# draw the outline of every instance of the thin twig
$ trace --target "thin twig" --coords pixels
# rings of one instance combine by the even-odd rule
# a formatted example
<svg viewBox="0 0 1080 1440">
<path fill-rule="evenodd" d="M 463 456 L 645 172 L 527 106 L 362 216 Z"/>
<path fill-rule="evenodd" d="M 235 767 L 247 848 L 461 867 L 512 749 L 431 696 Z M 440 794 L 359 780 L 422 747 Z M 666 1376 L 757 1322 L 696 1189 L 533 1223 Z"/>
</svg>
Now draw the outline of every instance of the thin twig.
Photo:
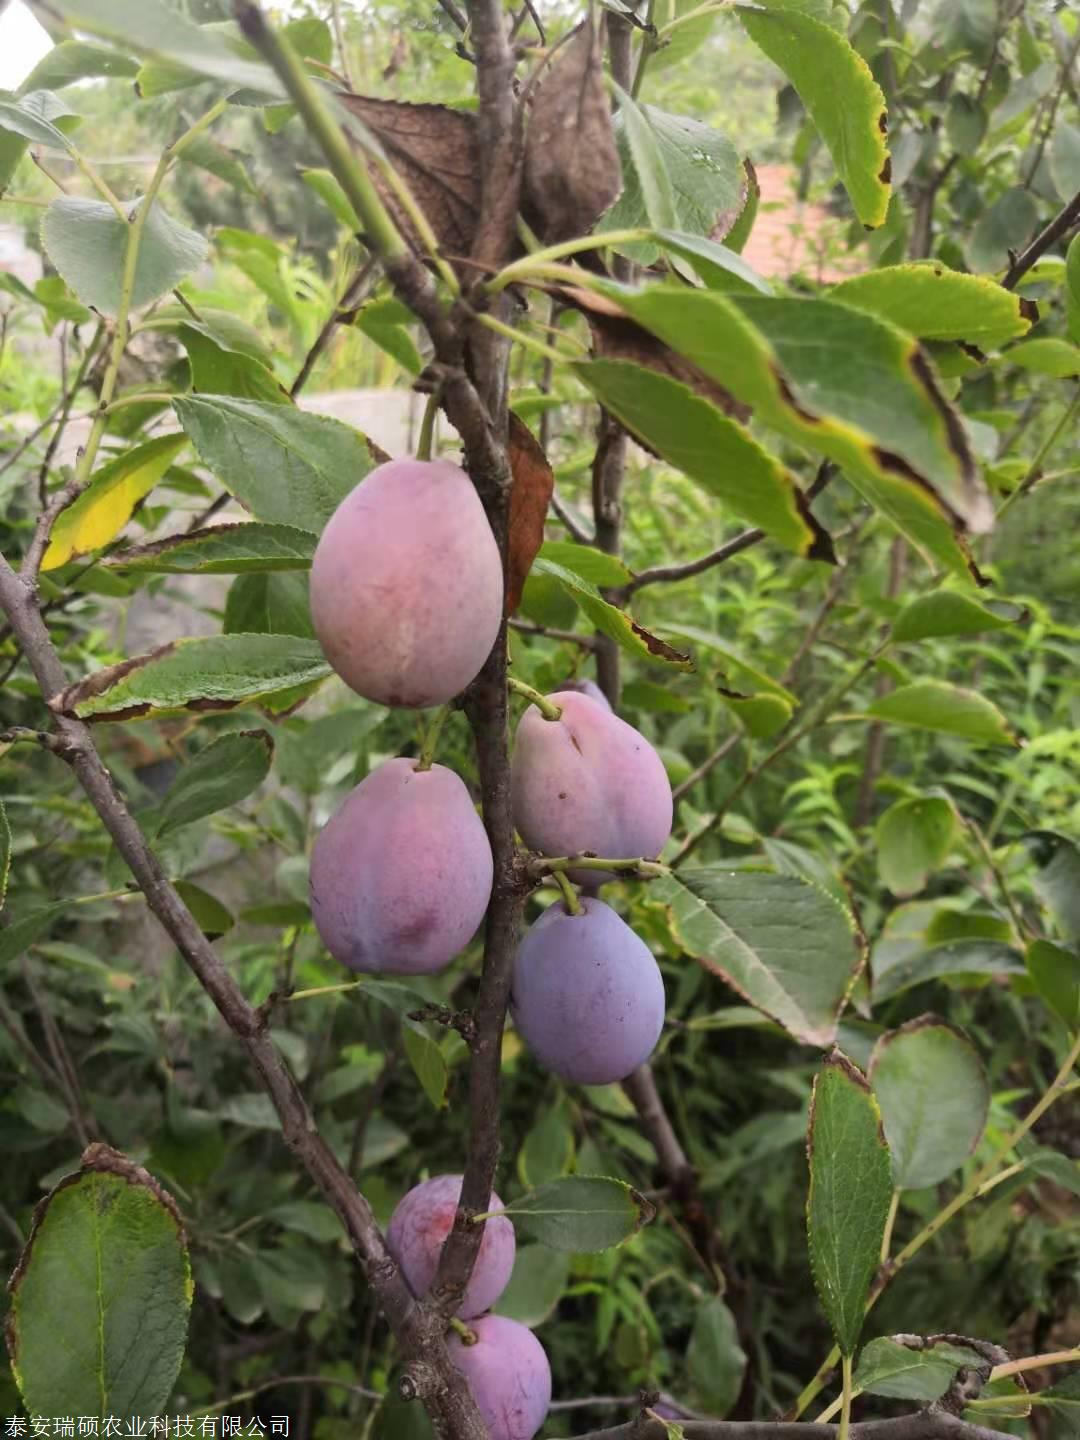
<svg viewBox="0 0 1080 1440">
<path fill-rule="evenodd" d="M 511 628 L 524 634 L 538 636 L 572 644 L 587 650 L 594 650 L 596 646 L 595 636 L 542 625 L 514 618 L 509 621 Z"/>
<path fill-rule="evenodd" d="M 1080 191 L 1075 195 L 1035 238 L 1030 244 L 1013 262 L 1002 282 L 1003 289 L 1014 290 L 1027 272 L 1032 269 L 1042 255 L 1080 223 Z"/>
<path fill-rule="evenodd" d="M 321 328 L 289 390 L 290 397 L 295 399 L 308 380 L 317 361 L 324 352 L 338 324 L 342 323 L 343 315 L 357 306 L 370 289 L 369 282 L 378 263 L 377 258 L 371 255 L 358 270 L 346 288 L 339 302 L 333 306 L 331 313 Z"/>
</svg>

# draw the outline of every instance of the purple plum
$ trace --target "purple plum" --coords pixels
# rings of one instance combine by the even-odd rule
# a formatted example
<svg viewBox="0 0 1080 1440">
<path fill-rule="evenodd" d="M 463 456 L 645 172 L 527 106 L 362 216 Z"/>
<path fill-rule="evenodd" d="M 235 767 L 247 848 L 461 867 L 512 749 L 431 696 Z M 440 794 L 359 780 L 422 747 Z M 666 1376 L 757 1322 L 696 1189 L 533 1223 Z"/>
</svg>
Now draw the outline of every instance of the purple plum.
<svg viewBox="0 0 1080 1440">
<path fill-rule="evenodd" d="M 410 1190 L 395 1208 L 386 1233 L 387 1245 L 417 1298 L 427 1294 L 435 1278 L 443 1245 L 453 1226 L 461 1190 L 463 1176 L 450 1174 L 433 1177 Z M 466 1319 L 480 1315 L 494 1304 L 509 1283 L 515 1256 L 515 1237 L 512 1222 L 503 1216 L 486 1220 L 474 1268 L 457 1314 Z M 491 1210 L 502 1209 L 502 1202 L 493 1191 L 488 1205 Z"/>
<path fill-rule="evenodd" d="M 422 772 L 414 759 L 398 758 L 386 761 L 354 788 L 315 840 L 310 867 L 311 910 L 316 927 L 330 954 L 354 971 L 408 974 L 428 973 L 441 969 L 463 949 L 482 922 L 492 888 L 493 862 L 488 836 L 462 780 L 452 771 L 437 764 Z"/>
<path fill-rule="evenodd" d="M 567 682 L 560 688 L 564 691 L 572 691 L 586 696 L 592 699 L 606 710 L 612 712 L 613 707 L 602 689 L 593 681 L 586 679 L 581 679 Z"/>
<path fill-rule="evenodd" d="M 547 720 L 535 706 L 530 706 L 520 720 L 515 740 L 511 780 L 515 824 L 527 846 L 549 857 L 587 853 L 601 857 L 654 859 L 670 836 L 673 813 L 672 793 L 664 766 L 657 752 L 637 730 L 584 695 L 563 689 L 547 698 L 563 710 L 560 720 Z M 577 884 L 599 884 L 614 878 L 612 871 L 570 871 Z"/>
<path fill-rule="evenodd" d="M 377 466 L 340 504 L 325 527 L 313 557 L 310 582 L 311 612 L 316 633 L 330 665 L 351 688 L 367 699 L 393 707 L 420 708 L 448 702 L 474 679 L 494 645 L 503 614 L 503 577 L 500 553 L 481 503 L 466 472 L 450 462 L 407 459 Z"/>
<path fill-rule="evenodd" d="M 566 1080 L 584 1084 L 607 1084 L 623 1079 L 649 1057 L 661 1033 L 665 1007 L 664 985 L 657 963 L 646 945 L 607 904 L 593 897 L 580 898 L 580 915 L 570 914 L 561 901 L 549 907 L 527 931 L 516 954 L 513 970 L 511 1005 L 515 1026 L 542 1066 Z"/>
<path fill-rule="evenodd" d="M 544 1423 L 551 1401 L 551 1371 L 544 1349 L 530 1330 L 514 1320 L 490 1314 L 470 1324 L 477 1342 L 467 1345 L 456 1332 L 448 1338 L 447 1346 L 451 1360 L 464 1375 L 492 1440 L 531 1440 Z"/>
</svg>

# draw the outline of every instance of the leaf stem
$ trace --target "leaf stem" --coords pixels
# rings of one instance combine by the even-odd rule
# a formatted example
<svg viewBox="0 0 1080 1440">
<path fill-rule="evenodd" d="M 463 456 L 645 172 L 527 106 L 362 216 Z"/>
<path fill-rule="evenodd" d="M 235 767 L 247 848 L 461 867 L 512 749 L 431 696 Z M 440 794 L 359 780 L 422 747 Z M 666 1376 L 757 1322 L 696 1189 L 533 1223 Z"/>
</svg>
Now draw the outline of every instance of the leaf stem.
<svg viewBox="0 0 1080 1440">
<path fill-rule="evenodd" d="M 555 881 L 563 896 L 563 902 L 568 913 L 575 916 L 580 915 L 582 910 L 579 898 L 573 886 L 565 874 L 561 871 L 557 871 L 552 874 Z"/>
<path fill-rule="evenodd" d="M 530 700 L 540 711 L 545 720 L 556 721 L 562 717 L 562 709 L 553 703 L 533 687 L 515 677 L 507 676 L 507 685 L 510 690 Z"/>
<path fill-rule="evenodd" d="M 880 1256 L 882 1265 L 888 1260 L 891 1246 L 893 1232 L 901 1195 L 900 1187 L 896 1187 L 893 1192 L 882 1237 Z"/>
<path fill-rule="evenodd" d="M 290 995 L 284 998 L 289 1003 L 330 994 L 347 992 L 362 986 L 363 982 L 359 980 L 351 982 L 345 982 L 295 991 Z"/>
<path fill-rule="evenodd" d="M 513 283 L 530 278 L 538 269 L 566 257 L 591 250 L 636 242 L 647 241 L 655 234 L 650 228 L 634 228 L 607 232 L 576 238 L 533 252 L 505 267 L 484 286 L 485 293 L 496 295 Z"/>
<path fill-rule="evenodd" d="M 572 870 L 586 870 L 628 872 L 637 878 L 659 878 L 671 875 L 670 867 L 662 863 L 641 858 L 606 858 L 589 855 L 537 859 L 530 864 L 530 871 L 537 876 L 556 875 Z"/>
<path fill-rule="evenodd" d="M 852 1357 L 850 1353 L 842 1355 L 842 1390 L 840 1419 L 837 1440 L 848 1440 L 849 1434 L 852 1397 Z"/>
<path fill-rule="evenodd" d="M 480 313 L 475 316 L 478 323 L 533 352 L 543 358 L 548 359 L 560 364 L 565 363 L 568 357 L 561 351 L 507 324 L 488 314 Z"/>
<path fill-rule="evenodd" d="M 1061 437 L 1073 424 L 1080 412 L 1080 385 L 1078 385 L 1069 404 L 1065 408 L 1058 422 L 1039 448 L 1023 478 L 1004 500 L 998 509 L 995 518 L 999 520 L 1017 499 L 1030 492 L 1042 477 L 1042 468 L 1048 456 Z"/>
</svg>

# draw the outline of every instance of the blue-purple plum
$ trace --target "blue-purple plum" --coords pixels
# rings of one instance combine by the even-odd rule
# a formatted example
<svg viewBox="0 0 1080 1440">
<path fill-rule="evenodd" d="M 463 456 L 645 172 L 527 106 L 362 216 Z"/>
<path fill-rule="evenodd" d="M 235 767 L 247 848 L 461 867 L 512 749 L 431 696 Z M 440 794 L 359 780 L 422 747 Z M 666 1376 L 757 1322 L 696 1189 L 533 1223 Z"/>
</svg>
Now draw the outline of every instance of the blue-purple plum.
<svg viewBox="0 0 1080 1440">
<path fill-rule="evenodd" d="M 435 1279 L 442 1248 L 454 1224 L 463 1179 L 462 1175 L 440 1175 L 421 1183 L 409 1191 L 395 1208 L 386 1233 L 387 1244 L 414 1294 L 419 1298 L 427 1293 Z M 480 1315 L 494 1304 L 509 1282 L 514 1263 L 515 1237 L 512 1223 L 507 1217 L 494 1217 L 486 1221 L 474 1268 L 457 1314 L 466 1319 Z M 488 1209 L 502 1209 L 502 1200 L 492 1191 Z"/>
<path fill-rule="evenodd" d="M 549 907 L 527 931 L 516 953 L 513 969 L 511 1006 L 515 1026 L 541 1065 L 566 1080 L 584 1084 L 607 1084 L 623 1079 L 650 1056 L 662 1030 L 665 1005 L 664 984 L 655 959 L 646 945 L 607 904 L 594 897 L 581 897 L 579 915 L 570 914 L 561 901 Z"/>
<path fill-rule="evenodd" d="M 610 713 L 613 707 L 602 689 L 593 681 L 586 679 L 581 679 L 567 682 L 560 688 L 565 691 L 570 691 L 582 694 L 592 699 Z"/>
<path fill-rule="evenodd" d="M 314 554 L 310 580 L 311 613 L 317 637 L 331 666 L 353 690 L 368 699 L 392 707 L 421 708 L 448 702 L 475 678 L 495 642 L 504 609 L 501 556 L 481 503 L 467 474 L 449 461 L 391 460 L 373 470 L 340 504 L 325 527 Z"/>
<path fill-rule="evenodd" d="M 396 758 L 382 764 L 353 789 L 315 840 L 310 867 L 311 909 L 316 927 L 330 954 L 354 971 L 408 974 L 428 973 L 441 969 L 463 949 L 480 925 L 490 898 L 493 872 L 491 845 L 464 783 L 453 771 L 438 765 L 420 772 L 414 759 Z"/>
<path fill-rule="evenodd" d="M 447 1346 L 452 1363 L 463 1373 L 492 1440 L 531 1440 L 544 1423 L 551 1403 L 551 1372 L 545 1351 L 532 1332 L 518 1321 L 490 1314 L 470 1324 L 477 1342 L 467 1345 L 456 1332 L 448 1338 Z"/>
<path fill-rule="evenodd" d="M 662 760 L 648 741 L 637 730 L 584 695 L 563 689 L 547 698 L 563 710 L 560 720 L 547 720 L 535 706 L 529 706 L 518 725 L 512 761 L 512 799 L 515 824 L 526 844 L 543 855 L 559 856 L 585 853 L 609 858 L 656 858 L 670 835 L 673 813 L 671 788 Z M 601 883 L 614 878 L 611 872 L 571 871 L 578 884 Z"/>
</svg>

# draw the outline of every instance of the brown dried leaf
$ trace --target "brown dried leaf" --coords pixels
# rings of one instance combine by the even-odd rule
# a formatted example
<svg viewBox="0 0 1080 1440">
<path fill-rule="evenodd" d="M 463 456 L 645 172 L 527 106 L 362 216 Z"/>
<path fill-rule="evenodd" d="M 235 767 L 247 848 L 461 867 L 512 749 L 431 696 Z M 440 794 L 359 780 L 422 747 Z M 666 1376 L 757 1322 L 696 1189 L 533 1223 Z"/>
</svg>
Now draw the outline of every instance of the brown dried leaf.
<svg viewBox="0 0 1080 1440">
<path fill-rule="evenodd" d="M 530 111 L 525 150 L 525 214 L 543 241 L 551 243 L 587 234 L 600 216 L 615 202 L 622 190 L 622 175 L 603 72 L 599 29 L 590 15 L 542 76 Z"/>
<path fill-rule="evenodd" d="M 512 615 L 520 603 L 523 587 L 544 537 L 544 524 L 554 485 L 554 474 L 542 448 L 523 421 L 511 410 L 508 443 L 509 459 L 513 477 L 509 514 L 506 613 Z"/>
<path fill-rule="evenodd" d="M 470 252 L 480 212 L 480 179 L 475 116 L 438 104 L 413 104 L 343 93 L 338 98 L 378 142 L 424 212 L 445 254 L 466 257 Z M 371 167 L 373 182 L 397 226 L 419 254 L 425 249 L 376 162 Z"/>
</svg>

